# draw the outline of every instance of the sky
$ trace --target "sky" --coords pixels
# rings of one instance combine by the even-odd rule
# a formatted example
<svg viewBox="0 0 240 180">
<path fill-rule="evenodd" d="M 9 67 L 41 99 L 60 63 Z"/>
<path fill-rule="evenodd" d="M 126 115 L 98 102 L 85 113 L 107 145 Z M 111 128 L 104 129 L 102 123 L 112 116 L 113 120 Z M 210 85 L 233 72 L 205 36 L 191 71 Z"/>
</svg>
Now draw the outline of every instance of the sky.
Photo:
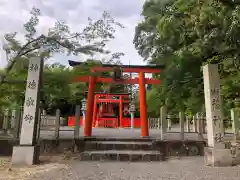
<svg viewBox="0 0 240 180">
<path fill-rule="evenodd" d="M 140 16 L 144 0 L 72 0 L 0 0 L 0 44 L 1 48 L 0 53 L 0 67 L 4 67 L 6 64 L 6 57 L 4 51 L 2 50 L 3 38 L 3 34 L 10 32 L 20 32 L 20 38 L 23 33 L 23 25 L 28 19 L 30 10 L 34 7 L 39 8 L 42 14 L 40 18 L 40 22 L 38 28 L 38 33 L 45 32 L 49 28 L 53 26 L 56 20 L 64 21 L 75 31 L 81 31 L 82 27 L 87 23 L 88 16 L 94 19 L 99 19 L 104 11 L 109 12 L 118 22 L 122 23 L 125 27 L 124 29 L 117 29 L 115 35 L 116 38 L 108 44 L 108 48 L 113 52 L 121 52 L 125 53 L 125 56 L 121 58 L 122 64 L 144 64 L 142 58 L 138 55 L 133 43 L 133 39 L 135 31 L 135 27 L 141 20 L 141 16 Z M 85 57 L 81 56 L 77 57 L 70 57 L 60 54 L 55 54 L 50 62 L 58 62 L 66 65 L 69 59 L 82 61 Z"/>
</svg>

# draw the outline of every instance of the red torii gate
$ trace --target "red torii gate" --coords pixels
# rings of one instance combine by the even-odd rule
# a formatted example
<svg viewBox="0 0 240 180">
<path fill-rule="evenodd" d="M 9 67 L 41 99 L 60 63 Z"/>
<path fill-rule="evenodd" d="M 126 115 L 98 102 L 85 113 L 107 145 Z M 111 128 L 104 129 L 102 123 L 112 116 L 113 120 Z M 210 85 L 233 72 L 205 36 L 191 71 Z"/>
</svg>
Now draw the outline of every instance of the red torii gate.
<svg viewBox="0 0 240 180">
<path fill-rule="evenodd" d="M 148 118 L 147 113 L 146 94 L 146 90 L 145 85 L 148 84 L 160 84 L 160 80 L 156 79 L 149 78 L 145 78 L 145 73 L 160 73 L 160 70 L 163 69 L 163 66 L 151 65 L 146 66 L 126 65 L 119 65 L 103 64 L 100 66 L 96 66 L 91 68 L 92 73 L 93 72 L 113 72 L 115 67 L 121 67 L 122 71 L 123 72 L 138 73 L 140 77 L 131 79 L 130 78 L 126 79 L 123 79 L 115 81 L 113 78 L 110 78 L 96 77 L 92 75 L 88 76 L 83 76 L 77 77 L 72 81 L 77 82 L 87 82 L 89 83 L 88 90 L 87 103 L 87 107 L 85 123 L 84 132 L 84 136 L 91 136 L 92 134 L 92 125 L 93 109 L 94 103 L 95 83 L 99 82 L 104 83 L 128 84 L 139 84 L 139 90 L 140 110 L 141 132 L 141 136 L 144 137 L 150 136 L 149 135 Z M 81 65 L 85 64 L 81 62 L 69 61 L 69 65 L 74 67 L 75 66 Z"/>
</svg>

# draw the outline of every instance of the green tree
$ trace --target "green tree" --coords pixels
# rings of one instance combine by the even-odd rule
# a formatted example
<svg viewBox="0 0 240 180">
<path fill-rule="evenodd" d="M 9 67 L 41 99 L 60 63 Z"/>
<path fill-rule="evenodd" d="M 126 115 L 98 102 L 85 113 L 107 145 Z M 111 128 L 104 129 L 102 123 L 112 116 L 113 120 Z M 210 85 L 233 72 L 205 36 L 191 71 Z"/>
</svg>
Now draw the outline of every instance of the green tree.
<svg viewBox="0 0 240 180">
<path fill-rule="evenodd" d="M 239 68 L 239 44 L 240 20 L 239 18 L 240 8 L 239 4 L 234 2 L 228 3 L 216 0 L 172 0 L 160 1 L 150 0 L 145 2 L 142 14 L 144 18 L 143 22 L 139 23 L 136 29 L 134 41 L 136 48 L 141 56 L 149 63 L 156 64 L 165 64 L 166 68 L 161 74 L 157 76 L 163 83 L 159 86 L 153 86 L 153 89 L 157 89 L 159 101 L 157 109 L 163 104 L 167 103 L 169 110 L 177 111 L 196 112 L 201 110 L 204 103 L 203 92 L 202 65 L 209 63 L 218 63 L 220 68 L 222 93 L 224 100 L 229 108 L 235 100 L 239 98 L 240 87 Z"/>
<path fill-rule="evenodd" d="M 92 58 L 95 53 L 102 53 L 107 55 L 108 57 L 99 61 L 93 60 L 89 60 L 81 67 L 76 67 L 71 69 L 58 63 L 50 64 L 45 63 L 43 75 L 43 88 L 41 91 L 42 96 L 49 105 L 56 106 L 56 104 L 67 103 L 75 103 L 80 101 L 87 90 L 87 83 L 80 83 L 72 84 L 70 83 L 75 76 L 80 75 L 89 75 L 90 71 L 90 67 L 97 64 L 101 65 L 101 61 L 108 63 L 119 63 L 120 58 L 125 54 L 117 52 L 112 54 L 105 48 L 105 44 L 112 39 L 114 39 L 114 34 L 115 30 L 113 26 L 123 28 L 123 26 L 117 22 L 106 12 L 104 12 L 101 18 L 95 21 L 89 18 L 89 24 L 80 32 L 72 32 L 68 26 L 63 22 L 56 22 L 54 27 L 49 29 L 47 35 L 38 35 L 36 28 L 39 22 L 40 10 L 33 7 L 29 21 L 24 24 L 25 34 L 24 42 L 17 39 L 17 32 L 5 34 L 6 43 L 4 47 L 9 61 L 8 66 L 4 69 L 0 71 L 0 95 L 0 108 L 15 104 L 19 105 L 23 104 L 25 92 L 25 82 L 27 75 L 28 59 L 33 56 L 43 56 L 46 60 L 54 55 L 54 53 L 63 53 L 77 55 L 81 53 L 88 55 Z"/>
</svg>

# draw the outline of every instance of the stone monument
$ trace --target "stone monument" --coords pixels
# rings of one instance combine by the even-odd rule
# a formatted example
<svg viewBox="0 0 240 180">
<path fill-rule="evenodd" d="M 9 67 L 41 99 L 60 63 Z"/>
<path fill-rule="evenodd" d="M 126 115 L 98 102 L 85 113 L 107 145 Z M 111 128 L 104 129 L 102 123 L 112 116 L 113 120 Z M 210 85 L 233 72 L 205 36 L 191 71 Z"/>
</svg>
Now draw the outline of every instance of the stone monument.
<svg viewBox="0 0 240 180">
<path fill-rule="evenodd" d="M 208 147 L 205 147 L 204 152 L 204 156 L 206 165 L 215 166 L 229 166 L 233 165 L 236 161 L 236 151 L 234 154 L 231 148 L 227 147 L 224 141 L 223 136 L 224 136 L 223 123 L 222 105 L 220 93 L 220 77 L 218 71 L 218 65 L 214 64 L 208 64 L 203 67 L 204 88 L 206 113 L 207 129 Z"/>
<path fill-rule="evenodd" d="M 39 162 L 39 152 L 40 148 L 38 144 L 37 143 L 37 132 L 39 107 L 40 97 L 40 92 L 41 80 L 43 68 L 43 58 L 38 57 L 34 57 L 29 60 L 28 75 L 27 80 L 25 97 L 24 110 L 22 118 L 23 118 L 21 126 L 20 142 L 20 146 L 14 146 L 13 148 L 12 159 L 12 164 L 20 164 L 31 165 L 35 164 Z"/>
</svg>

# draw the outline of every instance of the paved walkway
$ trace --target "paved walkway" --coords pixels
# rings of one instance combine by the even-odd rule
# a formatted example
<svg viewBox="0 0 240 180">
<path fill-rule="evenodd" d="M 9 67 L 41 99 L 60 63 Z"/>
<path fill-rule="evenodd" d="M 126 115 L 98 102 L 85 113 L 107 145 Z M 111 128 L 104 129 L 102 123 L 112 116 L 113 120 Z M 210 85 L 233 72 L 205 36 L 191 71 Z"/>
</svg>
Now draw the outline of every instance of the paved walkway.
<svg viewBox="0 0 240 180">
<path fill-rule="evenodd" d="M 5 172 L 0 174 L 0 180 L 70 180 L 240 180 L 240 167 L 230 167 L 214 168 L 205 166 L 202 157 L 195 157 L 193 158 L 186 158 L 178 160 L 170 160 L 165 162 L 147 163 L 137 163 L 115 162 L 91 162 L 67 161 L 64 163 L 55 163 L 44 165 L 38 167 L 32 168 L 26 168 L 24 172 L 22 169 L 15 169 L 11 172 Z"/>
<path fill-rule="evenodd" d="M 101 137 L 111 137 L 126 138 L 133 137 L 131 138 L 136 138 L 140 137 L 141 131 L 140 129 L 132 129 L 128 128 L 124 129 L 118 128 L 120 129 L 106 128 L 93 128 L 92 132 L 92 136 Z M 167 140 L 180 140 L 180 128 L 176 127 L 174 128 L 173 128 L 165 134 L 164 139 Z M 72 138 L 74 134 L 74 128 L 70 127 L 61 127 L 60 132 L 60 137 L 61 139 L 68 138 Z M 41 138 L 46 139 L 50 139 L 54 138 L 54 129 L 49 129 L 47 130 L 41 130 Z M 198 135 L 197 133 L 189 132 L 185 132 L 185 140 L 201 140 Z M 150 137 L 158 139 L 161 139 L 161 130 L 159 129 L 150 129 L 149 132 Z M 226 133 L 228 134 L 225 134 L 226 139 L 232 139 L 232 134 L 230 133 Z M 80 137 L 84 137 L 84 129 L 80 127 Z M 208 138 L 206 134 L 203 135 L 204 139 Z"/>
<path fill-rule="evenodd" d="M 101 137 L 111 137 L 126 138 L 133 137 L 131 138 L 136 138 L 140 137 L 140 129 L 126 129 L 100 128 L 93 128 L 92 132 L 92 136 Z M 70 139 L 74 137 L 74 128 L 72 127 L 61 127 L 60 130 L 60 139 Z M 167 134 L 166 132 L 164 139 L 167 140 L 180 140 L 180 129 L 176 127 L 177 128 L 172 128 Z M 41 132 L 41 136 L 40 134 L 41 139 L 54 139 L 54 128 L 50 128 L 46 129 L 42 129 Z M 162 138 L 161 137 L 161 130 L 159 129 L 149 129 L 150 137 L 158 139 Z M 189 132 L 191 133 L 185 132 L 185 139 L 188 140 L 201 140 L 198 135 L 197 133 Z M 12 137 L 11 136 L 7 136 L 0 133 L 0 139 L 7 139 L 5 138 L 11 139 Z M 84 132 L 83 128 L 80 128 L 80 137 L 84 136 L 83 132 Z M 232 134 L 227 134 L 225 135 L 227 139 L 231 139 L 232 138 Z M 207 137 L 206 134 L 203 135 L 204 139 L 208 138 Z"/>
<path fill-rule="evenodd" d="M 126 138 L 133 137 L 131 138 L 136 138 L 140 137 L 140 129 L 124 129 L 102 128 L 94 128 L 92 131 L 92 136 L 101 137 L 111 137 Z M 65 138 L 69 138 L 73 137 L 73 133 L 74 129 L 70 127 L 62 127 L 60 133 L 60 138 L 64 139 Z M 180 134 L 181 133 L 177 132 L 178 128 L 175 128 L 165 135 L 165 139 L 173 140 L 180 139 Z M 159 129 L 149 129 L 150 137 L 160 139 L 161 137 L 161 130 Z M 41 138 L 45 139 L 46 138 L 50 138 L 54 137 L 54 128 L 53 131 L 47 130 L 42 130 L 41 133 Z M 189 139 L 196 140 L 198 139 L 198 137 L 197 133 L 185 133 L 185 139 Z M 82 137 L 84 136 L 83 132 L 84 132 L 83 128 L 81 128 L 80 131 L 80 136 Z M 173 132 L 176 131 L 176 133 Z"/>
</svg>

